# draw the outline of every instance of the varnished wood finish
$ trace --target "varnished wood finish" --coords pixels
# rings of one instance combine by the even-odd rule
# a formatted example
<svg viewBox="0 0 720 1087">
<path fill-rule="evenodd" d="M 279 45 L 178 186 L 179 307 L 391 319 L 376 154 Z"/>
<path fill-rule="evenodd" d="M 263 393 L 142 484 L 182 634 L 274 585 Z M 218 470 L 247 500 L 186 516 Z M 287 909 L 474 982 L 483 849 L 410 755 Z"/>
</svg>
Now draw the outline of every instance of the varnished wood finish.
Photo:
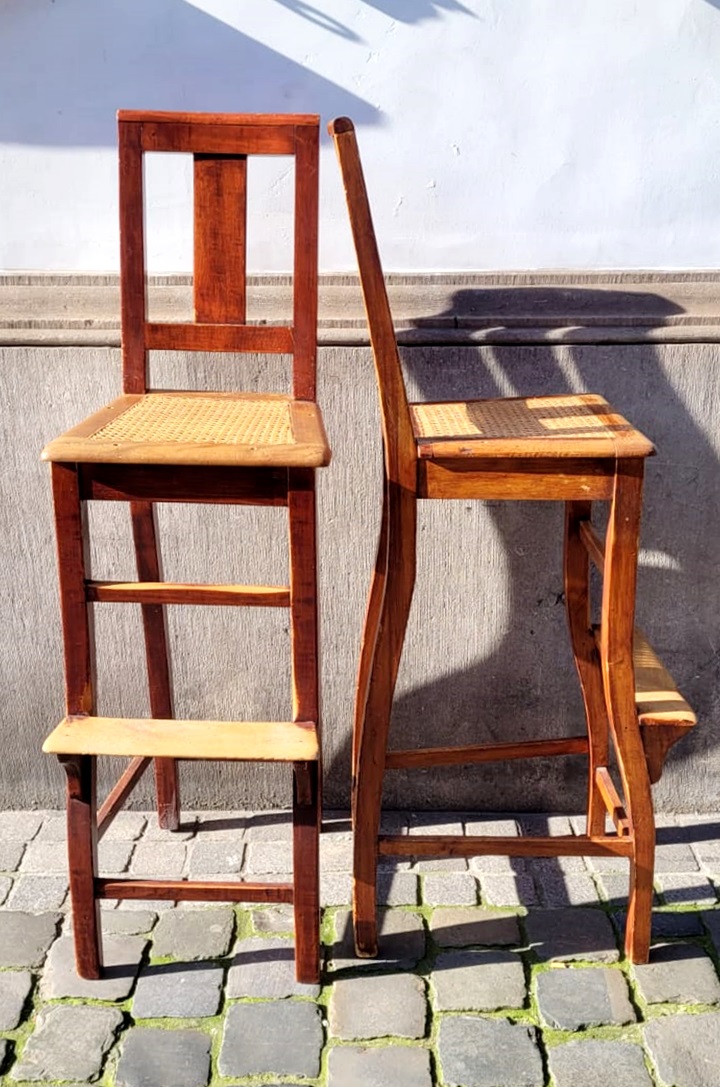
<svg viewBox="0 0 720 1087">
<path fill-rule="evenodd" d="M 217 323 L 232 321 L 243 325 L 246 320 L 247 155 L 221 157 L 198 153 L 194 158 L 194 268 L 193 291 L 195 321 Z"/>
<path fill-rule="evenodd" d="M 165 612 L 161 603 L 147 601 L 141 603 L 151 713 L 154 718 L 166 719 L 174 716 L 171 668 Z M 161 558 L 159 549 L 155 508 L 151 503 L 130 502 L 130 507 L 137 573 L 140 581 L 159 582 L 163 576 Z M 158 820 L 161 829 L 178 830 L 180 819 L 180 798 L 177 762 L 174 758 L 155 758 L 154 766 Z"/>
<path fill-rule="evenodd" d="M 358 672 L 353 743 L 354 919 L 357 954 L 371 956 L 377 953 L 376 874 L 378 854 L 409 856 L 469 856 L 488 852 L 516 856 L 613 855 L 630 857 L 632 877 L 625 950 L 634 962 L 647 961 L 651 903 L 654 830 L 647 762 L 635 700 L 632 628 L 643 459 L 653 453 L 652 443 L 595 394 L 422 405 L 408 404 L 353 125 L 346 117 L 330 123 L 343 178 L 374 357 L 381 406 L 384 449 L 383 511 L 378 554 L 370 590 Z M 585 702 L 588 738 L 386 752 L 392 700 L 414 583 L 416 534 L 415 509 L 417 498 L 565 501 L 566 505 L 564 579 L 571 643 Z M 484 838 L 378 835 L 384 770 L 506 759 L 572 754 L 589 755 L 587 834 L 553 838 Z M 591 627 L 588 554 L 605 573 L 600 650 Z M 589 522 L 594 500 L 611 503 L 606 552 Z M 624 803 L 607 772 L 611 736 L 620 763 Z M 613 815 L 618 834 L 605 835 L 606 809 Z M 645 749 L 659 755 L 661 744 L 652 742 Z"/>
<path fill-rule="evenodd" d="M 101 976 L 103 963 L 102 958 L 100 910 L 94 892 L 94 879 L 98 870 L 96 802 L 96 761 L 94 756 L 62 756 L 60 760 L 66 772 L 67 782 L 67 834 L 69 879 L 71 896 L 76 966 L 79 977 L 94 980 Z"/>
<path fill-rule="evenodd" d="M 330 451 L 315 393 L 317 314 L 318 117 L 303 115 L 224 115 L 125 111 L 119 114 L 123 395 L 48 445 L 42 456 L 52 462 L 66 663 L 67 715 L 47 739 L 43 749 L 59 755 L 67 770 L 71 890 L 79 971 L 86 977 L 100 976 L 101 953 L 97 906 L 99 897 L 294 903 L 297 979 L 312 984 L 319 980 L 319 891 L 320 767 L 314 468 L 329 464 Z M 159 821 L 167 829 L 177 829 L 179 820 L 178 759 L 291 762 L 293 766 L 294 884 L 106 879 L 97 873 L 97 839 L 108 827 L 148 765 L 154 760 Z M 183 721 L 175 719 L 164 607 L 171 604 L 290 608 L 294 720 L 286 722 Z M 288 506 L 290 541 L 290 586 L 168 584 L 163 580 L 154 503 L 179 502 Z M 174 323 L 148 321 L 145 293 L 143 154 L 150 151 L 193 154 L 194 321 Z M 295 163 L 293 322 L 276 326 L 247 323 L 247 156 L 255 154 L 288 155 Z M 96 603 L 139 603 L 142 612 L 152 717 L 145 719 L 98 717 L 94 711 L 92 605 Z M 147 351 L 156 350 L 286 353 L 292 356 L 292 394 L 161 390 L 147 389 Z M 96 500 L 129 502 L 137 564 L 138 582 L 107 582 L 88 578 L 83 504 Z M 95 761 L 97 755 L 125 755 L 131 761 L 96 814 Z"/>
<path fill-rule="evenodd" d="M 385 769 L 416 769 L 439 765 L 469 764 L 564 755 L 588 755 L 588 739 L 584 736 L 564 739 L 537 741 L 525 741 L 513 744 L 470 745 L 455 747 L 435 747 L 431 748 L 387 751 L 385 759 Z"/>
<path fill-rule="evenodd" d="M 378 838 L 378 852 L 383 855 L 414 857 L 462 857 L 492 855 L 527 857 L 532 856 L 631 856 L 632 844 L 628 840 L 609 835 L 599 835 L 591 839 L 583 835 L 529 836 L 502 836 L 414 835 L 383 835 Z"/>
<path fill-rule="evenodd" d="M 98 898 L 146 900 L 258 902 L 263 903 L 292 903 L 294 895 L 293 884 L 248 883 L 237 881 L 136 880 L 128 878 L 96 878 L 95 883 L 95 893 Z"/>
<path fill-rule="evenodd" d="M 114 501 L 135 501 L 283 506 L 287 505 L 287 471 L 279 468 L 245 468 L 215 467 L 211 473 L 200 466 L 185 466 L 181 474 L 173 465 L 90 464 L 80 465 L 80 482 L 82 497 L 89 500 Z"/>
<path fill-rule="evenodd" d="M 168 583 L 154 581 L 121 583 L 89 581 L 87 587 L 87 596 L 90 601 L 108 603 L 179 604 L 238 606 L 253 607 L 288 607 L 290 602 L 290 589 L 282 586 L 257 586 Z"/>
</svg>

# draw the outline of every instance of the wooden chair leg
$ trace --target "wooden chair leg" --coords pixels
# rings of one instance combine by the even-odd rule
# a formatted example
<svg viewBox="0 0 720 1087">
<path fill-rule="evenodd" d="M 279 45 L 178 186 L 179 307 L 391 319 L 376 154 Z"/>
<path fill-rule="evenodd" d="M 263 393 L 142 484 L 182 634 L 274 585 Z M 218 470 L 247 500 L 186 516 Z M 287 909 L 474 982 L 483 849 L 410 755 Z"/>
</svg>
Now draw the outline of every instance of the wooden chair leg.
<svg viewBox="0 0 720 1087">
<path fill-rule="evenodd" d="M 153 717 L 167 719 L 174 717 L 170 663 L 165 610 L 162 605 L 141 605 L 142 611 L 151 712 Z M 157 526 L 154 505 L 148 502 L 130 502 L 138 578 L 142 581 L 162 581 L 162 570 L 157 535 Z M 177 830 L 180 822 L 180 800 L 177 762 L 171 758 L 154 759 L 158 822 L 163 829 Z"/>
<path fill-rule="evenodd" d="M 377 955 L 376 879 L 377 869 L 377 843 L 381 813 L 382 785 L 393 696 L 414 588 L 416 564 L 416 495 L 392 482 L 386 484 L 387 521 L 387 579 L 377 622 L 378 629 L 369 666 L 367 699 L 359 737 L 354 792 L 354 830 L 353 905 L 356 952 L 359 956 L 370 957 Z"/>
<path fill-rule="evenodd" d="M 320 737 L 319 699 L 315 483 L 313 470 L 292 468 L 289 472 L 288 494 L 291 612 L 291 643 L 293 710 L 294 720 L 315 722 Z M 294 766 L 293 819 L 293 852 L 296 971 L 297 981 L 316 984 L 319 979 L 319 938 L 320 916 L 319 885 L 319 839 L 321 804 L 321 762 L 299 763 Z"/>
<path fill-rule="evenodd" d="M 294 763 L 293 788 L 293 856 L 296 978 L 299 982 L 316 985 L 319 981 L 320 947 L 319 847 L 320 817 L 319 762 Z"/>
<path fill-rule="evenodd" d="M 97 849 L 96 756 L 60 756 L 67 776 L 67 825 L 69 874 L 76 966 L 79 977 L 87 979 L 99 979 L 102 973 L 102 951 L 99 901 L 95 897 L 94 882 L 98 872 Z"/>
<path fill-rule="evenodd" d="M 633 851 L 630 868 L 630 886 L 625 943 L 626 954 L 635 963 L 647 963 L 650 945 L 655 841 L 654 813 L 648 770 L 635 705 L 633 655 L 633 630 L 643 473 L 644 462 L 638 459 L 618 462 L 607 533 L 601 628 L 601 660 L 608 711 L 633 839 Z"/>
<path fill-rule="evenodd" d="M 371 581 L 362 636 L 355 698 L 352 757 L 352 791 L 354 797 L 358 755 L 366 709 L 370 675 L 378 634 L 387 577 L 388 553 L 388 502 L 386 485 L 384 489 L 382 515 L 376 559 Z"/>
<path fill-rule="evenodd" d="M 591 626 L 589 565 L 588 554 L 580 535 L 580 523 L 591 518 L 592 503 L 584 501 L 571 501 L 566 503 L 564 564 L 564 583 L 567 618 L 573 654 L 579 677 L 585 708 L 589 743 L 587 821 L 586 833 L 590 835 L 603 835 L 605 826 L 606 808 L 597 784 L 596 770 L 608 764 L 609 744 L 609 728 L 600 661 Z"/>
<path fill-rule="evenodd" d="M 92 607 L 87 604 L 85 592 L 88 540 L 85 509 L 81 502 L 77 467 L 71 464 L 52 463 L 52 482 L 55 513 L 61 612 L 64 648 L 65 684 L 67 714 L 82 716 L 94 713 L 94 675 L 95 661 Z M 102 970 L 102 956 L 99 905 L 94 894 L 94 881 L 97 871 L 96 762 L 94 756 L 60 756 L 67 775 L 67 829 L 69 877 L 75 939 L 76 966 L 80 977 L 98 979 Z"/>
</svg>

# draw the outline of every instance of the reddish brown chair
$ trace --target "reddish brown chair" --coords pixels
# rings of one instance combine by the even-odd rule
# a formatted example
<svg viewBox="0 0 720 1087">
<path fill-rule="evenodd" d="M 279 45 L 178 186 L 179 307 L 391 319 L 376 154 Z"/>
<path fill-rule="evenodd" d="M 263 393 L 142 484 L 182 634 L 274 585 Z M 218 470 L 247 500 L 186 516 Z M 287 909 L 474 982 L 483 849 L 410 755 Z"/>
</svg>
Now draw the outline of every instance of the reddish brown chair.
<svg viewBox="0 0 720 1087">
<path fill-rule="evenodd" d="M 653 452 L 652 444 L 598 396 L 575 395 L 442 403 L 408 403 L 354 130 L 345 117 L 330 124 L 341 168 L 363 291 L 381 403 L 384 450 L 384 498 L 378 554 L 369 596 L 358 675 L 353 748 L 354 911 L 356 951 L 365 957 L 377 954 L 376 879 L 377 856 L 465 856 L 496 853 L 517 856 L 614 855 L 629 857 L 631 877 L 625 947 L 633 962 L 646 962 L 649 949 L 655 837 L 651 783 L 659 779 L 667 750 L 696 720 L 642 635 L 632 634 L 644 459 Z M 470 499 L 549 500 L 565 502 L 565 590 L 571 642 L 585 702 L 588 735 L 557 739 L 460 747 L 386 750 L 392 702 L 415 580 L 417 499 Z M 383 777 L 386 770 L 580 754 L 588 756 L 587 834 L 575 836 L 523 837 L 396 836 L 379 834 Z M 590 617 L 589 558 L 604 575 L 600 625 L 593 628 Z M 594 501 L 609 503 L 608 530 L 603 542 L 590 520 Z M 617 757 L 620 791 L 608 770 L 611 741 Z M 613 821 L 616 833 L 605 833 L 606 816 Z"/>
<path fill-rule="evenodd" d="M 45 741 L 44 750 L 58 756 L 67 771 L 69 868 L 77 965 L 81 977 L 98 978 L 102 967 L 99 898 L 292 902 L 295 909 L 297 978 L 315 983 L 319 972 L 318 838 L 320 815 L 320 728 L 318 698 L 314 468 L 329 464 L 330 453 L 315 395 L 317 301 L 318 117 L 310 116 L 143 113 L 122 111 L 119 120 L 123 396 L 49 444 L 42 456 L 52 462 L 65 659 L 67 716 Z M 294 877 L 292 884 L 275 884 L 102 878 L 98 873 L 97 842 L 150 762 L 154 760 L 160 825 L 175 830 L 179 820 L 177 759 L 282 761 L 293 765 Z M 174 716 L 164 606 L 178 603 L 288 608 L 290 612 L 293 720 L 270 722 L 176 720 Z M 154 506 L 157 501 L 287 506 L 289 517 L 290 585 L 276 586 L 170 584 L 162 580 Z M 145 291 L 143 157 L 146 152 L 186 152 L 194 158 L 194 318 L 184 323 L 161 323 L 147 319 Z M 295 211 L 293 317 L 290 326 L 248 325 L 246 317 L 246 162 L 250 155 L 292 155 L 295 166 Z M 142 607 L 152 719 L 103 718 L 95 714 L 92 607 L 95 602 L 135 602 Z M 147 384 L 147 352 L 156 350 L 283 353 L 293 355 L 292 395 L 152 391 Z M 84 504 L 95 500 L 129 502 L 139 580 L 128 585 L 87 579 Z M 129 756 L 129 767 L 97 813 L 95 780 L 97 755 Z"/>
</svg>

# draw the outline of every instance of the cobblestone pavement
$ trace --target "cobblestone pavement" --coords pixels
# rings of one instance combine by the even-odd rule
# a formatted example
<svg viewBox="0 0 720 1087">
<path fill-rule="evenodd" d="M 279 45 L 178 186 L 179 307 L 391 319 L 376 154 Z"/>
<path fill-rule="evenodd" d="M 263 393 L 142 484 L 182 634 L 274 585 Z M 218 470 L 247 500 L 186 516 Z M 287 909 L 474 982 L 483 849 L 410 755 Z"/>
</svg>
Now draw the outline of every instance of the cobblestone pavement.
<svg viewBox="0 0 720 1087">
<path fill-rule="evenodd" d="M 0 812 L 0 1081 L 6 1085 L 99 1083 L 107 1087 L 222 1087 L 313 1084 L 317 1087 L 626 1087 L 720 1087 L 720 980 L 720 816 L 676 816 L 659 819 L 653 950 L 649 966 L 632 967 L 622 956 L 620 937 L 628 881 L 621 859 L 526 860 L 498 858 L 404 861 L 381 868 L 382 934 L 379 959 L 358 961 L 353 954 L 349 917 L 351 836 L 347 815 L 327 815 L 322 843 L 324 971 L 319 988 L 294 983 L 291 908 L 133 902 L 103 904 L 106 976 L 98 983 L 79 980 L 74 971 L 68 907 L 63 815 L 55 812 Z M 99 847 L 103 874 L 288 879 L 291 855 L 287 813 L 203 813 L 190 817 L 177 835 L 159 832 L 151 815 L 124 811 L 115 821 Z M 568 833 L 581 830 L 582 820 L 553 816 L 389 813 L 388 828 L 400 833 Z"/>
</svg>

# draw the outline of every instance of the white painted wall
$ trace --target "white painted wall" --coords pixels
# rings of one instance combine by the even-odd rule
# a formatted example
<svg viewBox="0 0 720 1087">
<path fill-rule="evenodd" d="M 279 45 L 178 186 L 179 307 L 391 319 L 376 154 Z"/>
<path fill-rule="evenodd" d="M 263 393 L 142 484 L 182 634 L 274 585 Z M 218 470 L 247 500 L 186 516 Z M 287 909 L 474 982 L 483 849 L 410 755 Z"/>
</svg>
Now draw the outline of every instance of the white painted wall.
<svg viewBox="0 0 720 1087">
<path fill-rule="evenodd" d="M 709 268 L 720 264 L 720 0 L 192 0 L 0 0 L 0 269 L 110 271 L 117 269 L 115 114 L 117 107 L 243 111 L 313 112 L 354 117 L 359 131 L 385 266 L 394 272 L 534 268 Z M 187 267 L 189 243 L 180 209 L 190 174 L 156 170 L 152 190 L 154 271 L 182 271 Z M 286 246 L 270 239 L 287 224 L 274 202 L 289 193 L 281 162 L 255 175 L 261 215 L 253 239 L 253 262 L 258 272 L 287 268 Z M 329 273 L 354 267 L 332 149 L 324 142 L 321 268 Z"/>
</svg>

